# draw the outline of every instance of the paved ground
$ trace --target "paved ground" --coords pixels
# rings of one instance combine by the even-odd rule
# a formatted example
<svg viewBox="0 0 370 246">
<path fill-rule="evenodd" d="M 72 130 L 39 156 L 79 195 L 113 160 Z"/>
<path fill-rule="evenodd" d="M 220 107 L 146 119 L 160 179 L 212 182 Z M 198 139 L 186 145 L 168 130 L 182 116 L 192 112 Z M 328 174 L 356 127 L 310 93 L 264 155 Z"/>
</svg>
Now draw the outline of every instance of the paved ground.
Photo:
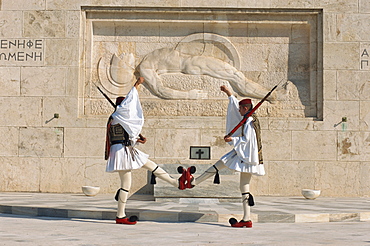
<svg viewBox="0 0 370 246">
<path fill-rule="evenodd" d="M 148 196 L 133 196 L 128 201 L 127 210 L 129 214 L 139 215 L 139 221 L 137 225 L 116 225 L 114 221 L 116 208 L 116 203 L 113 199 L 114 194 L 106 195 L 102 194 L 94 197 L 88 197 L 82 194 L 20 193 L 0 193 L 0 245 L 145 245 L 299 245 L 370 245 L 370 198 L 330 198 L 320 197 L 315 200 L 307 200 L 301 197 L 255 197 L 256 206 L 252 207 L 253 219 L 253 228 L 231 228 L 227 221 L 231 216 L 240 219 L 242 212 L 241 203 L 221 203 L 213 199 L 181 199 L 177 201 L 165 201 L 157 202 Z"/>
<path fill-rule="evenodd" d="M 327 222 L 370 221 L 370 198 L 332 198 L 320 197 L 314 200 L 308 200 L 301 197 L 255 197 L 255 206 L 251 208 L 253 222 L 266 223 L 288 223 L 311 222 Z M 43 216 L 69 218 L 106 219 L 111 220 L 115 218 L 116 204 L 113 198 L 114 194 L 103 194 L 92 197 L 88 197 L 82 194 L 24 193 L 17 193 L 0 193 L 0 213 L 34 216 Z M 171 222 L 219 222 L 226 223 L 230 217 L 235 217 L 239 220 L 242 214 L 242 208 L 241 203 L 220 203 L 214 199 L 181 199 L 177 202 L 165 201 L 157 202 L 147 196 L 133 196 L 128 201 L 126 213 L 138 215 L 140 221 Z"/>
<path fill-rule="evenodd" d="M 72 246 L 77 245 L 145 245 L 162 246 L 187 245 L 191 246 L 202 245 L 222 246 L 227 245 L 297 245 L 301 246 L 310 245 L 362 245 L 370 245 L 370 222 L 344 222 L 304 223 L 255 223 L 253 228 L 233 228 L 224 223 L 208 222 L 201 223 L 197 222 L 154 222 L 148 221 L 140 222 L 136 225 L 116 225 L 112 220 L 69 219 L 50 217 L 31 217 L 9 214 L 0 214 L 0 245 L 10 246 L 25 245 L 51 245 L 55 246 L 64 245 Z"/>
</svg>

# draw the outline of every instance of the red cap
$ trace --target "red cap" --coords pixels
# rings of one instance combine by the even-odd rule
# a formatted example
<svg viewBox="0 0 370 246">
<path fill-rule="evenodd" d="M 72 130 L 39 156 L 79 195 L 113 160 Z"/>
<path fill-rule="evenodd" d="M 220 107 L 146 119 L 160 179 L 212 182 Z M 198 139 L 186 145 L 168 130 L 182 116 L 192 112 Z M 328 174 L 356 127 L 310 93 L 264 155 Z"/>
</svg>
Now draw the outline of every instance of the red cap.
<svg viewBox="0 0 370 246">
<path fill-rule="evenodd" d="M 252 104 L 252 103 L 251 99 L 244 99 L 240 101 L 239 104 L 239 105 Z"/>
<path fill-rule="evenodd" d="M 121 102 L 126 98 L 124 97 L 117 97 L 116 100 L 116 106 L 121 104 Z"/>
</svg>

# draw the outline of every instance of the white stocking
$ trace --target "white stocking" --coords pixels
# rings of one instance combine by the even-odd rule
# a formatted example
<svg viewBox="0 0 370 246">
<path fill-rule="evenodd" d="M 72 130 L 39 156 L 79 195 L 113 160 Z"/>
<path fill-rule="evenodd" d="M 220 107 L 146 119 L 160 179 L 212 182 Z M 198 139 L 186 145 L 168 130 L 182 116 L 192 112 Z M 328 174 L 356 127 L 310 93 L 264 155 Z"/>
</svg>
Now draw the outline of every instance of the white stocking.
<svg viewBox="0 0 370 246">
<path fill-rule="evenodd" d="M 125 210 L 126 204 L 128 197 L 129 191 L 131 187 L 131 183 L 132 177 L 131 170 L 127 170 L 123 171 L 119 171 L 119 174 L 121 182 L 121 189 L 119 190 L 118 203 L 117 215 L 115 215 L 119 218 L 122 218 L 126 216 Z"/>
<path fill-rule="evenodd" d="M 249 191 L 249 185 L 252 175 L 249 173 L 245 173 L 241 172 L 240 175 L 240 190 L 242 194 L 242 201 L 244 214 L 242 220 L 247 221 L 251 219 L 250 213 L 251 214 L 250 210 L 250 206 L 248 205 Z"/>
<path fill-rule="evenodd" d="M 179 187 L 178 180 L 173 178 L 164 170 L 151 160 L 148 160 L 146 164 L 143 167 L 148 170 L 154 173 L 155 176 L 167 182 L 175 187 Z"/>
<path fill-rule="evenodd" d="M 192 182 L 192 185 L 197 185 L 209 178 L 213 176 L 217 173 L 217 170 L 220 170 L 226 167 L 222 161 L 220 160 L 214 164 L 214 165 L 209 168 L 201 175 L 194 180 L 194 182 Z"/>
</svg>

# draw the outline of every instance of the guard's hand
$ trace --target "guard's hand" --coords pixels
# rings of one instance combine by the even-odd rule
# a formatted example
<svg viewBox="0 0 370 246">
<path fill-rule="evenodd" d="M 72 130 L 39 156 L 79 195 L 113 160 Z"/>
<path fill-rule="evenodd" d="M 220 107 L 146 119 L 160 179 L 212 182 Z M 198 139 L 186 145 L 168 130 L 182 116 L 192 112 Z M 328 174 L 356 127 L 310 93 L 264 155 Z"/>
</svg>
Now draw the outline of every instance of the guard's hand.
<svg viewBox="0 0 370 246">
<path fill-rule="evenodd" d="M 220 87 L 221 91 L 225 92 L 228 96 L 231 96 L 232 94 L 230 90 L 224 85 L 223 85 Z"/>
<path fill-rule="evenodd" d="M 145 80 L 143 77 L 139 77 L 135 83 L 134 86 L 137 88 L 140 84 L 144 83 L 144 79 Z"/>
<path fill-rule="evenodd" d="M 138 144 L 139 143 L 145 144 L 147 140 L 145 137 L 141 136 L 139 137 L 141 138 L 137 139 Z"/>
<path fill-rule="evenodd" d="M 232 137 L 231 137 L 227 135 L 224 137 L 224 141 L 227 142 L 231 142 L 232 141 Z"/>
</svg>

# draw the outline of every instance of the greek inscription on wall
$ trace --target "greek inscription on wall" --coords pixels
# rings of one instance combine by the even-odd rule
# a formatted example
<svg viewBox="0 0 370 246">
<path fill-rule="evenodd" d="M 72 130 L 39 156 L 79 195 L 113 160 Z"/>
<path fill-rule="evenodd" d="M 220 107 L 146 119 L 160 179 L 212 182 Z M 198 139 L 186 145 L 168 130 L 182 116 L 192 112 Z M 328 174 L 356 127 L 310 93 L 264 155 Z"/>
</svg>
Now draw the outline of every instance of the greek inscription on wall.
<svg viewBox="0 0 370 246">
<path fill-rule="evenodd" d="M 360 54 L 360 69 L 363 70 L 370 70 L 370 63 L 369 65 L 370 55 L 369 57 L 370 48 L 362 48 Z"/>
<path fill-rule="evenodd" d="M 43 40 L 39 39 L 0 39 L 0 65 L 8 65 L 9 63 L 13 64 L 26 63 L 31 63 L 37 65 L 43 62 Z"/>
</svg>

